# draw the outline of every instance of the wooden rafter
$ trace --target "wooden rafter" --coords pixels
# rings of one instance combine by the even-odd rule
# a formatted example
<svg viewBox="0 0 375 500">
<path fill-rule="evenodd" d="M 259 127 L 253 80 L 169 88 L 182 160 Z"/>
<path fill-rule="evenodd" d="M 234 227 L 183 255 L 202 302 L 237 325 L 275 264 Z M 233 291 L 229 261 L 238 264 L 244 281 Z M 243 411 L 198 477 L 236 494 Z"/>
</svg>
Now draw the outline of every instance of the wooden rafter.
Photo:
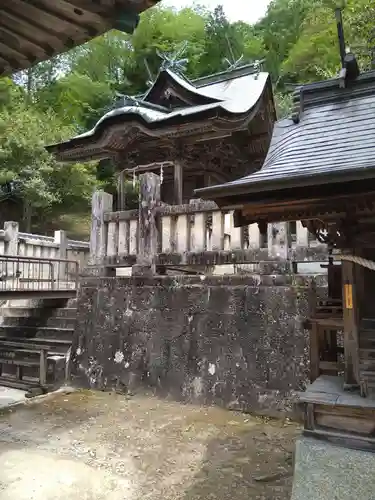
<svg viewBox="0 0 375 500">
<path fill-rule="evenodd" d="M 112 28 L 117 20 L 121 11 L 128 11 L 129 15 L 135 15 L 157 3 L 159 0 L 61 0 L 0 0 L 0 77 L 26 68 L 38 62 L 42 61 L 82 43 Z"/>
</svg>

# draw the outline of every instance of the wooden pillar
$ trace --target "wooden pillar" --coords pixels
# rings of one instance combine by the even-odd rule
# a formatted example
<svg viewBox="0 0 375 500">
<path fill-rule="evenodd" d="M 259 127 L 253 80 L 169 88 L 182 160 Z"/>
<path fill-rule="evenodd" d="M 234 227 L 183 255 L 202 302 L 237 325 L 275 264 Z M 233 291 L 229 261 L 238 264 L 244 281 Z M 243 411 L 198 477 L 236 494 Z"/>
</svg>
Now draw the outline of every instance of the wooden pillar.
<svg viewBox="0 0 375 500">
<path fill-rule="evenodd" d="M 92 217 L 90 241 L 90 259 L 89 261 L 91 265 L 102 265 L 105 257 L 106 257 L 107 237 L 107 225 L 104 221 L 104 213 L 113 211 L 113 196 L 103 191 L 98 191 L 93 193 L 92 202 Z"/>
<path fill-rule="evenodd" d="M 355 278 L 355 264 L 351 262 L 342 260 L 342 267 L 343 293 L 343 309 L 344 331 L 344 345 L 345 367 L 345 387 L 348 389 L 358 386 L 360 381 L 359 374 L 359 351 L 358 328 L 358 301 Z"/>
<path fill-rule="evenodd" d="M 178 160 L 174 162 L 174 203 L 177 205 L 181 205 L 183 202 L 183 172 L 182 163 Z"/>
<path fill-rule="evenodd" d="M 139 245 L 137 259 L 137 264 L 133 267 L 132 272 L 134 275 L 155 273 L 155 257 L 159 249 L 159 241 L 160 237 L 159 230 L 159 223 L 155 209 L 160 205 L 160 177 L 152 172 L 140 175 L 139 227 Z"/>
<path fill-rule="evenodd" d="M 316 322 L 313 317 L 313 320 L 311 325 L 310 336 L 310 383 L 314 382 L 320 375 L 320 345 L 319 330 L 318 326 Z"/>
</svg>

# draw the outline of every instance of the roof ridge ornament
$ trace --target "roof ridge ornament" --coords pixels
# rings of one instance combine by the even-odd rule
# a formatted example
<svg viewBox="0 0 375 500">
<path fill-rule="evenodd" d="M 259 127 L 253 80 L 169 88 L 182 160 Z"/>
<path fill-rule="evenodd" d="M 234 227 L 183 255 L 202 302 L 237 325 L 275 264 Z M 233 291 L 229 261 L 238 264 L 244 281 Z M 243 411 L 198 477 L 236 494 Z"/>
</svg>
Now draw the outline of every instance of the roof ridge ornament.
<svg viewBox="0 0 375 500">
<path fill-rule="evenodd" d="M 231 44 L 229 39 L 228 34 L 225 34 L 225 38 L 227 43 L 230 55 L 230 59 L 226 58 L 224 58 L 224 60 L 228 65 L 227 71 L 232 71 L 238 68 L 240 64 L 243 60 L 244 58 L 244 54 L 240 54 L 242 55 L 237 59 L 236 58 Z"/>
<path fill-rule="evenodd" d="M 184 41 L 181 47 L 177 49 L 174 53 L 172 52 L 163 52 L 157 49 L 156 52 L 159 57 L 162 61 L 160 68 L 161 71 L 169 69 L 174 72 L 179 73 L 183 76 L 186 71 L 188 62 L 189 62 L 188 58 L 182 58 L 183 54 L 185 53 L 188 46 L 188 42 Z"/>
<path fill-rule="evenodd" d="M 345 88 L 348 82 L 355 80 L 359 76 L 360 72 L 357 60 L 354 54 L 350 52 L 350 49 L 346 46 L 344 33 L 342 11 L 340 7 L 335 8 L 335 15 L 337 24 L 337 28 L 340 52 L 341 64 L 341 69 L 339 75 L 339 82 L 340 88 Z"/>
<path fill-rule="evenodd" d="M 226 71 L 229 72 L 234 71 L 240 67 L 241 67 L 241 63 L 245 63 L 244 58 L 244 53 L 237 59 L 236 58 L 227 33 L 225 36 L 230 54 L 230 58 L 224 58 L 224 62 L 227 62 L 228 67 Z M 262 70 L 262 65 L 265 59 L 257 59 L 251 63 L 256 72 L 255 78 L 258 78 L 259 74 Z"/>
</svg>

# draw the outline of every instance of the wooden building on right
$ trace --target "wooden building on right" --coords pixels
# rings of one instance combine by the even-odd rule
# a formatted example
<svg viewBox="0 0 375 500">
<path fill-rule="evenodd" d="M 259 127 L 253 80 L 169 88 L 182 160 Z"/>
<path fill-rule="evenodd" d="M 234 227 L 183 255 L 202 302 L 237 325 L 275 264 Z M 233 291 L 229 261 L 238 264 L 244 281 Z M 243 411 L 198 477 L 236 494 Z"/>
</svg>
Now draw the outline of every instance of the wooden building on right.
<svg viewBox="0 0 375 500">
<path fill-rule="evenodd" d="M 275 124 L 271 145 L 265 162 L 260 170 L 236 181 L 196 190 L 198 197 L 215 201 L 221 207 L 235 210 L 235 226 L 257 223 L 261 226 L 271 222 L 275 234 L 286 235 L 285 226 L 292 221 L 300 220 L 316 238 L 330 246 L 331 254 L 328 266 L 329 287 L 325 299 L 316 301 L 307 321 L 310 331 L 310 385 L 299 397 L 305 418 L 304 433 L 350 447 L 375 450 L 375 150 L 375 72 L 358 73 L 352 70 L 355 60 L 349 56 L 343 62 L 343 70 L 338 78 L 302 86 L 295 93 L 295 112 L 292 118 Z"/>
</svg>

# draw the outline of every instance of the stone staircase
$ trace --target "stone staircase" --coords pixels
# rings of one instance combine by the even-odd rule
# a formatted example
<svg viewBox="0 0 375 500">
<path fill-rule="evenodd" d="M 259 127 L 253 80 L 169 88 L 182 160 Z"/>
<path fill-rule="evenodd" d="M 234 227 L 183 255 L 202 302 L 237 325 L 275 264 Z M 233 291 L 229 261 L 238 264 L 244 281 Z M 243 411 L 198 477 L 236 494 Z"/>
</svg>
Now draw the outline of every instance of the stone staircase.
<svg viewBox="0 0 375 500">
<path fill-rule="evenodd" d="M 30 396 L 46 392 L 57 388 L 63 384 L 66 378 L 67 370 L 67 363 L 73 336 L 76 319 L 76 299 L 64 300 L 50 299 L 35 303 L 14 301 L 0 307 L 0 385 L 27 390 Z"/>
</svg>

